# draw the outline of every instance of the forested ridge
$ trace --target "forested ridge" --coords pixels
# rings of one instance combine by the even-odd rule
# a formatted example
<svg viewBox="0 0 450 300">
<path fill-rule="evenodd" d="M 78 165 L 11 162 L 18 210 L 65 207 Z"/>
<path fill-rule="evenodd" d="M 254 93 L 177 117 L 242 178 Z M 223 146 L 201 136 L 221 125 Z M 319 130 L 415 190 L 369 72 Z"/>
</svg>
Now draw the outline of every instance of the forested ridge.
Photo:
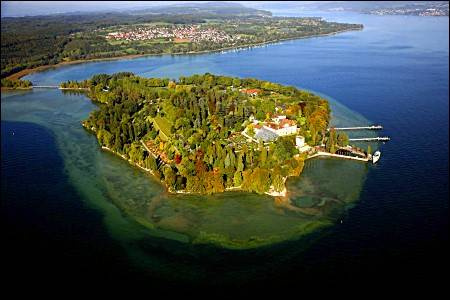
<svg viewBox="0 0 450 300">
<path fill-rule="evenodd" d="M 200 193 L 212 193 L 223 192 L 226 188 L 237 187 L 243 190 L 261 193 L 267 192 L 271 185 L 276 192 L 283 190 L 285 177 L 300 174 L 303 167 L 304 155 L 299 155 L 295 143 L 295 136 L 280 137 L 275 141 L 267 144 L 251 142 L 243 137 L 240 132 L 250 125 L 249 117 L 253 115 L 260 119 L 268 118 L 279 109 L 283 109 L 287 117 L 301 123 L 300 132 L 310 145 L 320 144 L 325 136 L 330 116 L 329 103 L 320 97 L 293 87 L 250 78 L 244 79 L 208 74 L 180 77 L 177 81 L 166 78 L 142 78 L 127 72 L 112 74 L 100 74 L 82 82 L 74 81 L 63 83 L 62 87 L 89 88 L 88 96 L 99 105 L 99 109 L 92 112 L 82 125 L 96 134 L 99 144 L 125 157 L 134 163 L 151 170 L 154 175 L 163 180 L 170 190 Z M 262 91 L 256 98 L 240 91 L 247 88 L 258 89 Z"/>
</svg>

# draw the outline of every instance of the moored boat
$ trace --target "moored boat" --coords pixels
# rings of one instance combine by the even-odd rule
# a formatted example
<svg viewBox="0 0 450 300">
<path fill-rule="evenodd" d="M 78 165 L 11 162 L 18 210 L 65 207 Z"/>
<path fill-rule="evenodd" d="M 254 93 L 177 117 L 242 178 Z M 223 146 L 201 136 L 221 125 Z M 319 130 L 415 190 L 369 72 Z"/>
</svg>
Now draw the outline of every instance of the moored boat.
<svg viewBox="0 0 450 300">
<path fill-rule="evenodd" d="M 380 159 L 381 153 L 380 151 L 375 151 L 372 157 L 372 163 L 374 164 Z"/>
</svg>

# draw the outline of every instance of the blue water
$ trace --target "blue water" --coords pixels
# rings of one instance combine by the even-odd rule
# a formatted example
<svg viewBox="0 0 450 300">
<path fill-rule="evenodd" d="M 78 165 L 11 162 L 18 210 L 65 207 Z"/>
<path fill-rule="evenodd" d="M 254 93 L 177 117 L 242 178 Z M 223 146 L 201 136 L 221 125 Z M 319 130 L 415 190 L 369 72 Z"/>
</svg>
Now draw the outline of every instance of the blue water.
<svg viewBox="0 0 450 300">
<path fill-rule="evenodd" d="M 429 279 L 433 266 L 447 262 L 448 240 L 448 107 L 449 42 L 448 17 L 378 16 L 343 13 L 319 13 L 327 19 L 364 24 L 364 30 L 342 33 L 338 35 L 289 41 L 252 49 L 190 56 L 157 56 L 126 60 L 98 62 L 67 66 L 27 76 L 34 84 L 57 84 L 62 81 L 86 79 L 94 74 L 130 71 L 142 76 L 175 78 L 181 75 L 208 72 L 243 77 L 253 77 L 309 89 L 335 99 L 372 122 L 382 124 L 385 128 L 381 134 L 391 136 L 391 142 L 381 146 L 382 156 L 378 164 L 370 167 L 358 202 L 343 218 L 343 222 L 336 225 L 330 234 L 314 243 L 311 248 L 300 256 L 293 250 L 280 260 L 276 270 L 259 277 L 264 283 L 284 286 L 307 279 L 313 280 L 348 282 L 363 277 L 393 279 L 400 277 L 416 280 Z M 2 197 L 4 190 L 3 181 L 6 165 L 2 155 Z M 4 143 L 9 143 L 11 136 L 2 134 L 2 153 Z M 5 125 L 2 107 L 2 130 Z M 9 100 L 2 96 L 2 101 Z"/>
</svg>

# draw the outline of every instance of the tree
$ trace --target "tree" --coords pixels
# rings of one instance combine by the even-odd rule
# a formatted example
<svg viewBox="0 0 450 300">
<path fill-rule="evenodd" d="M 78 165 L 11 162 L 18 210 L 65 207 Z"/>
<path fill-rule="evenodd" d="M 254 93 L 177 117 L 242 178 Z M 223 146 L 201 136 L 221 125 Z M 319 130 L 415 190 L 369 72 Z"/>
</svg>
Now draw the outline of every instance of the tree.
<svg viewBox="0 0 450 300">
<path fill-rule="evenodd" d="M 205 189 L 203 185 L 203 180 L 196 176 L 187 176 L 186 179 L 186 190 L 191 192 L 200 193 L 204 193 L 205 191 Z"/>
<path fill-rule="evenodd" d="M 111 148 L 113 139 L 113 135 L 108 131 L 104 130 L 103 141 L 104 144 L 109 148 Z"/>
<path fill-rule="evenodd" d="M 236 167 L 237 171 L 243 171 L 244 169 L 243 152 L 244 151 L 240 152 L 236 160 Z"/>
<path fill-rule="evenodd" d="M 252 170 L 246 170 L 242 172 L 243 181 L 242 182 L 242 188 L 247 191 L 252 191 Z"/>
<path fill-rule="evenodd" d="M 103 138 L 105 131 L 106 130 L 100 129 L 97 132 L 97 137 L 98 143 L 102 146 L 104 145 L 103 140 Z"/>
<path fill-rule="evenodd" d="M 234 186 L 240 186 L 242 183 L 243 178 L 242 177 L 242 172 L 240 171 L 236 171 L 233 178 Z"/>
<path fill-rule="evenodd" d="M 279 166 L 276 166 L 273 171 L 272 178 L 272 183 L 274 187 L 275 191 L 280 192 L 285 188 L 285 186 L 282 174 L 281 175 L 281 170 Z"/>
<path fill-rule="evenodd" d="M 280 175 L 282 174 L 276 174 L 274 175 L 273 176 L 272 183 L 274 187 L 275 191 L 280 192 L 284 189 L 284 181 L 282 176 Z"/>
<path fill-rule="evenodd" d="M 136 142 L 133 142 L 128 153 L 129 156 L 131 161 L 135 162 L 140 163 L 143 161 L 144 157 L 143 151 L 140 144 Z"/>
<path fill-rule="evenodd" d="M 348 145 L 349 143 L 349 138 L 347 134 L 343 132 L 339 132 L 337 136 L 337 144 L 342 147 L 344 147 Z"/>
<path fill-rule="evenodd" d="M 280 163 L 282 163 L 287 160 L 291 158 L 293 156 L 296 149 L 295 146 L 293 139 L 289 137 L 279 137 L 275 143 L 274 153 L 273 155 L 276 160 Z"/>
<path fill-rule="evenodd" d="M 253 127 L 253 125 L 249 125 L 247 129 L 247 134 L 252 137 L 255 135 L 255 131 Z"/>
<path fill-rule="evenodd" d="M 154 171 L 157 170 L 157 164 L 155 158 L 150 153 L 145 159 L 145 167 Z"/>
<path fill-rule="evenodd" d="M 263 193 L 268 191 L 270 187 L 271 184 L 270 175 L 269 171 L 267 169 L 255 168 L 253 171 L 252 175 L 253 179 L 252 190 L 258 193 L 259 194 L 263 194 Z"/>
<path fill-rule="evenodd" d="M 259 158 L 259 165 L 262 167 L 264 167 L 266 163 L 267 157 L 267 150 L 264 145 L 262 141 L 260 139 L 259 146 L 260 153 Z"/>
<path fill-rule="evenodd" d="M 329 132 L 329 135 L 326 144 L 326 149 L 331 153 L 335 153 L 335 147 L 337 143 L 336 134 L 336 132 L 334 128 L 331 128 Z"/>
<path fill-rule="evenodd" d="M 174 187 L 174 186 L 176 182 L 176 175 L 170 166 L 166 166 L 163 171 L 164 177 L 164 179 L 166 183 L 169 187 Z"/>
<path fill-rule="evenodd" d="M 206 188 L 206 192 L 209 194 L 223 192 L 224 190 L 223 177 L 221 176 L 219 172 L 211 171 L 207 173 L 207 180 L 205 180 Z"/>
</svg>

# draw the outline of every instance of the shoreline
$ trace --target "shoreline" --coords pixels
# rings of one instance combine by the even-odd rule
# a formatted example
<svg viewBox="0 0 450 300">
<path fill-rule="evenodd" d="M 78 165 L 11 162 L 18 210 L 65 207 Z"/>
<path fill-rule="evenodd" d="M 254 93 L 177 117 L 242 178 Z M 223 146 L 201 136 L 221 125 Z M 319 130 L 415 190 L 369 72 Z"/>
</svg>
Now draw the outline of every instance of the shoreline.
<svg viewBox="0 0 450 300">
<path fill-rule="evenodd" d="M 325 152 L 318 152 L 314 154 L 305 158 L 305 161 L 309 159 L 316 158 L 324 158 L 329 157 L 349 159 L 354 159 L 359 161 L 368 162 L 369 159 L 358 158 L 341 155 L 333 154 Z M 288 193 L 286 182 L 289 177 L 293 177 L 295 176 L 289 176 L 283 177 L 284 185 L 284 189 L 279 192 L 275 191 L 273 185 L 270 186 L 269 191 L 263 193 L 273 197 L 274 199 L 281 198 L 286 200 Z M 120 157 L 125 160 L 131 165 L 139 168 L 152 175 L 156 177 L 153 171 L 133 162 L 129 159 L 127 159 L 124 155 L 120 154 L 105 146 L 101 146 L 101 150 L 106 150 Z M 206 195 L 206 194 L 191 192 L 183 190 L 174 190 L 167 186 L 163 180 L 157 179 L 165 188 L 167 192 L 172 195 L 182 194 L 191 195 Z M 223 192 L 249 192 L 242 189 L 242 185 L 237 187 L 226 187 Z M 141 140 L 140 142 L 151 155 L 156 158 L 153 152 L 152 152 L 146 147 L 145 143 Z M 91 131 L 94 131 L 88 128 L 83 124 L 82 126 Z M 295 177 L 301 177 L 301 173 L 300 175 Z"/>
<path fill-rule="evenodd" d="M 133 162 L 125 157 L 125 156 L 120 154 L 105 146 L 101 146 L 101 150 L 106 150 L 120 157 L 125 160 L 133 166 L 137 167 L 147 172 L 156 177 L 152 170 L 145 168 L 138 164 Z M 190 192 L 183 190 L 173 190 L 164 183 L 164 181 L 158 180 L 166 189 L 167 193 L 174 195 L 178 194 L 197 195 L 207 195 L 200 193 Z M 274 197 L 274 198 L 279 197 L 286 197 L 287 193 L 287 189 L 285 185 L 284 189 L 280 192 L 276 192 L 273 188 L 273 186 L 271 186 L 268 192 L 263 193 L 265 194 Z M 244 190 L 243 191 L 241 186 L 236 187 L 229 187 L 224 189 L 224 192 L 248 192 Z M 154 155 L 150 150 L 149 152 L 153 157 Z M 286 182 L 287 177 L 282 179 Z M 141 141 L 142 145 L 144 143 Z M 149 150 L 145 147 L 147 151 Z M 87 130 L 88 129 L 83 125 Z"/>
<path fill-rule="evenodd" d="M 23 90 L 32 90 L 33 88 L 34 87 L 20 88 L 21 87 L 17 88 L 5 87 L 1 87 L 1 91 L 8 91 Z"/>
<path fill-rule="evenodd" d="M 101 58 L 85 59 L 70 61 L 66 61 L 62 62 L 52 65 L 44 65 L 29 69 L 25 69 L 10 75 L 4 78 L 11 80 L 18 80 L 23 77 L 33 73 L 39 72 L 54 68 L 58 68 L 63 66 L 77 64 L 93 62 L 116 60 L 120 60 L 131 59 L 149 56 L 181 55 L 189 55 L 202 54 L 213 53 L 228 50 L 247 48 L 264 45 L 273 44 L 279 43 L 284 41 L 295 40 L 317 37 L 328 36 L 333 35 L 344 32 L 353 31 L 363 30 L 363 28 L 352 28 L 328 33 L 309 35 L 310 36 L 286 38 L 274 40 L 257 43 L 238 46 L 225 47 L 217 49 L 211 50 L 196 51 L 184 52 L 173 53 L 151 54 L 135 54 Z"/>
<path fill-rule="evenodd" d="M 319 157 L 330 157 L 346 159 L 354 160 L 364 162 L 368 162 L 371 160 L 368 158 L 363 158 L 352 156 L 348 156 L 330 153 L 326 152 L 318 151 L 318 152 L 312 155 L 307 157 L 306 159 L 309 159 Z"/>
</svg>

